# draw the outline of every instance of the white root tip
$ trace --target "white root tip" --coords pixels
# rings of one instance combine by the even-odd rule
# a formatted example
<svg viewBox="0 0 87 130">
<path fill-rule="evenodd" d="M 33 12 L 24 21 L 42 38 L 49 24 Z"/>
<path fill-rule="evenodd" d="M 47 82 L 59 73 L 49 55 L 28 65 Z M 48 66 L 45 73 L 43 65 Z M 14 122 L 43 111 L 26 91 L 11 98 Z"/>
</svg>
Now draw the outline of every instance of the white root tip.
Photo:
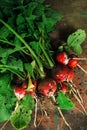
<svg viewBox="0 0 87 130">
<path fill-rule="evenodd" d="M 77 66 L 85 73 L 87 74 L 87 71 L 85 70 L 78 64 Z"/>
<path fill-rule="evenodd" d="M 71 130 L 72 130 L 71 126 L 69 124 L 66 120 L 60 108 L 61 107 L 57 107 L 58 110 L 60 115 L 68 128 Z"/>
<path fill-rule="evenodd" d="M 87 60 L 87 58 L 74 58 L 72 59 L 81 60 Z"/>
</svg>

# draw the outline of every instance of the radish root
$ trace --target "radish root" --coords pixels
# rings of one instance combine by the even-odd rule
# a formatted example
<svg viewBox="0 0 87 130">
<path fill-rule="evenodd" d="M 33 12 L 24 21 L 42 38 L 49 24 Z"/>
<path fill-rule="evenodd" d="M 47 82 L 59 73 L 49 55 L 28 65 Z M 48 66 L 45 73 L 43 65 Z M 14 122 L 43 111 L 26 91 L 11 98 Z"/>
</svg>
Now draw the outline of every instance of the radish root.
<svg viewBox="0 0 87 130">
<path fill-rule="evenodd" d="M 66 120 L 59 106 L 57 106 L 58 111 L 64 122 L 69 129 L 72 130 L 71 126 L 69 124 Z M 49 96 L 51 97 L 54 102 L 55 104 L 56 102 L 56 100 L 54 95 Z"/>
<path fill-rule="evenodd" d="M 78 64 L 77 66 L 85 73 L 87 74 L 87 71 L 85 70 Z"/>
<path fill-rule="evenodd" d="M 9 121 L 10 120 L 7 120 L 0 129 L 1 130 L 3 130 Z"/>
<path fill-rule="evenodd" d="M 77 89 L 75 89 L 76 87 L 75 84 L 73 84 L 73 82 L 72 83 L 69 83 L 70 86 L 72 90 L 73 95 L 80 105 L 81 106 L 85 114 L 87 115 L 87 112 L 83 104 L 83 100 L 79 92 Z M 74 87 L 75 87 L 75 88 Z"/>
<path fill-rule="evenodd" d="M 35 129 L 37 127 L 36 123 L 37 117 L 37 98 L 35 98 L 36 103 L 35 104 L 35 112 L 34 123 Z"/>
<path fill-rule="evenodd" d="M 72 59 L 81 60 L 87 60 L 87 58 L 74 58 Z"/>
<path fill-rule="evenodd" d="M 73 94 L 76 99 L 82 108 L 85 114 L 87 115 L 87 113 L 85 109 L 85 108 L 76 94 L 72 91 Z"/>
<path fill-rule="evenodd" d="M 72 129 L 69 124 L 66 120 L 60 108 L 61 107 L 57 107 L 58 111 L 60 115 L 64 121 L 67 127 L 71 130 L 72 130 Z"/>
</svg>

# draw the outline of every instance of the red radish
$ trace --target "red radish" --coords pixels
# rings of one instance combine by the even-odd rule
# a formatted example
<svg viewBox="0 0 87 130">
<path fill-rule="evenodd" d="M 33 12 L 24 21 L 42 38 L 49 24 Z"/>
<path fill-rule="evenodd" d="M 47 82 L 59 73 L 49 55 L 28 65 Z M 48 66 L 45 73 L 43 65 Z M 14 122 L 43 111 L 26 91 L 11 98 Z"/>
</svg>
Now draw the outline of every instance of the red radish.
<svg viewBox="0 0 87 130">
<path fill-rule="evenodd" d="M 74 72 L 71 68 L 68 72 L 67 81 L 72 81 L 74 77 Z"/>
<path fill-rule="evenodd" d="M 67 91 L 67 86 L 64 84 L 62 84 L 59 90 L 60 90 L 64 93 L 68 92 Z"/>
<path fill-rule="evenodd" d="M 52 76 L 57 83 L 66 81 L 68 76 L 69 68 L 66 66 L 62 64 L 58 64 L 57 67 L 52 70 Z"/>
<path fill-rule="evenodd" d="M 45 96 L 50 96 L 54 94 L 57 89 L 57 85 L 55 81 L 56 80 L 48 79 L 46 80 L 45 80 L 41 82 L 40 83 L 38 86 L 38 90 L 39 94 L 41 94 Z"/>
<path fill-rule="evenodd" d="M 67 54 L 64 52 L 60 52 L 62 53 L 57 54 L 56 58 L 57 62 L 61 63 L 65 65 L 67 65 L 69 60 Z"/>
<path fill-rule="evenodd" d="M 19 100 L 26 96 L 26 92 L 23 88 L 15 87 L 14 90 L 15 95 L 17 98 Z"/>
<path fill-rule="evenodd" d="M 77 67 L 78 64 L 78 60 L 74 59 L 70 59 L 68 65 L 70 68 L 74 68 Z"/>
<path fill-rule="evenodd" d="M 22 87 L 23 89 L 27 89 L 28 85 L 27 82 L 23 82 Z"/>
<path fill-rule="evenodd" d="M 58 65 L 57 66 L 57 67 L 52 70 L 52 76 L 57 83 L 60 83 L 66 81 L 72 81 L 74 76 L 74 73 L 72 69 L 67 66 L 60 64 Z"/>
<path fill-rule="evenodd" d="M 69 60 L 68 66 L 71 68 L 79 67 L 84 73 L 87 73 L 87 71 L 82 68 L 78 63 L 78 60 L 73 58 Z"/>
<path fill-rule="evenodd" d="M 28 94 L 30 94 L 31 97 L 36 98 L 36 93 L 33 91 L 29 91 Z"/>
</svg>

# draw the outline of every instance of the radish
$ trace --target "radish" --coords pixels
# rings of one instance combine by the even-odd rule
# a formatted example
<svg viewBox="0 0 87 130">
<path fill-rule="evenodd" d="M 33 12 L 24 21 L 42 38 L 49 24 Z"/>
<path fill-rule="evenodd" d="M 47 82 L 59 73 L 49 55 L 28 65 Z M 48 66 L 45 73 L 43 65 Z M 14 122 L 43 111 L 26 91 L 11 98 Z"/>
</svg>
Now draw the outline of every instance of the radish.
<svg viewBox="0 0 87 130">
<path fill-rule="evenodd" d="M 47 80 L 45 80 L 41 82 L 40 83 L 38 87 L 38 89 L 39 93 L 45 96 L 50 97 L 51 97 L 51 98 L 56 105 L 56 100 L 54 94 L 55 93 L 57 89 L 57 85 L 55 81 L 56 80 L 50 79 Z M 63 114 L 59 106 L 57 108 L 59 113 L 63 119 L 65 123 L 69 128 L 71 130 L 72 130 L 70 126 L 63 115 Z"/>
<path fill-rule="evenodd" d="M 15 95 L 17 98 L 19 100 L 26 96 L 27 93 L 26 92 L 23 88 L 15 87 L 14 90 Z"/>
<path fill-rule="evenodd" d="M 78 60 L 73 58 L 69 60 L 68 65 L 71 69 L 72 68 L 79 67 L 83 72 L 87 73 L 87 71 L 82 68 L 78 63 Z"/>
<path fill-rule="evenodd" d="M 29 94 L 32 98 L 36 98 L 36 94 L 35 91 L 30 91 L 26 94 Z"/>
<path fill-rule="evenodd" d="M 72 69 L 67 66 L 62 64 L 58 64 L 52 71 L 52 76 L 57 83 L 60 83 L 66 81 L 72 81 L 74 77 L 74 73 Z"/>
<path fill-rule="evenodd" d="M 78 60 L 74 59 L 70 59 L 68 65 L 70 68 L 74 68 L 77 67 L 78 64 Z"/>
<path fill-rule="evenodd" d="M 62 53 L 57 54 L 56 58 L 57 62 L 61 63 L 65 65 L 67 65 L 69 60 L 67 54 L 64 52 L 60 52 Z"/>
<path fill-rule="evenodd" d="M 66 66 L 62 64 L 58 64 L 52 71 L 52 76 L 57 83 L 66 81 L 67 79 L 69 68 Z"/>
<path fill-rule="evenodd" d="M 23 82 L 22 86 L 20 86 L 24 89 L 27 89 L 28 85 L 27 82 Z"/>
<path fill-rule="evenodd" d="M 60 90 L 65 94 L 67 91 L 67 86 L 64 84 L 62 84 L 59 90 Z"/>
<path fill-rule="evenodd" d="M 57 89 L 57 85 L 55 81 L 56 80 L 51 79 L 47 79 L 39 83 L 38 87 L 38 91 L 40 95 L 41 94 L 45 96 L 50 96 L 54 94 Z"/>
<path fill-rule="evenodd" d="M 71 81 L 71 83 L 74 77 L 74 72 L 71 68 L 68 72 L 67 81 Z"/>
</svg>

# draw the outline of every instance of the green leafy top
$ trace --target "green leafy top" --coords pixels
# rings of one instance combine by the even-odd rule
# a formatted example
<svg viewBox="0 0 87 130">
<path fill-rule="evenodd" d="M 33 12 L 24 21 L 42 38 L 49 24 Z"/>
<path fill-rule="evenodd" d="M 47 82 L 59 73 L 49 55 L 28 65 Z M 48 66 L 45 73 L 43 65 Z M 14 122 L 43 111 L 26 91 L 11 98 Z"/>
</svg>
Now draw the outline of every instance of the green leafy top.
<svg viewBox="0 0 87 130">
<path fill-rule="evenodd" d="M 35 69 L 33 72 L 40 77 L 44 77 L 45 75 L 43 67 L 51 68 L 55 65 L 54 64 L 50 57 L 53 54 L 51 52 L 50 40 L 48 37 L 48 33 L 54 29 L 54 24 L 59 20 L 62 18 L 62 14 L 59 13 L 51 9 L 49 5 L 45 5 L 44 2 L 44 0 L 38 1 L 34 0 L 30 1 L 25 0 L 25 1 L 20 0 L 15 4 L 13 0 L 11 2 L 9 1 L 4 0 L 4 3 L 7 4 L 9 3 L 8 9 L 4 4 L 5 8 L 4 10 L 3 7 L 3 3 L 1 7 L 2 13 L 7 18 L 1 17 L 3 19 L 0 19 L 0 28 L 1 26 L 0 33 L 0 49 L 1 55 L 0 57 L 1 61 L 1 65 L 0 69 L 4 63 L 5 69 L 7 65 L 9 69 L 9 65 L 7 63 L 11 61 L 11 59 L 12 58 L 15 60 L 13 61 L 18 61 L 17 63 L 18 63 L 21 68 L 21 72 L 19 73 L 14 73 L 22 79 L 28 74 L 24 75 L 24 71 L 25 71 L 25 74 L 27 70 L 24 65 L 24 62 L 32 64 L 30 63 L 34 60 L 37 67 L 37 72 Z M 20 71 L 17 66 L 16 70 Z M 13 69 L 14 68 L 11 68 L 11 74 Z M 46 50 L 50 51 L 48 54 Z M 19 62 L 19 58 L 20 60 L 20 64 Z M 11 67 L 11 63 L 14 64 L 11 62 L 10 65 Z"/>
<path fill-rule="evenodd" d="M 56 99 L 57 102 L 60 108 L 60 109 L 69 110 L 74 108 L 75 107 L 73 102 L 61 91 L 60 90 Z"/>
<path fill-rule="evenodd" d="M 17 1 L 11 0 L 1 0 L 0 3 L 0 55 L 0 107 L 0 121 L 5 121 L 10 119 L 11 122 L 15 129 L 22 129 L 26 127 L 30 121 L 31 119 L 32 110 L 34 107 L 34 99 L 32 99 L 32 97 L 28 95 L 18 102 L 14 94 L 12 82 L 13 81 L 15 76 L 23 81 L 27 79 L 27 76 L 29 72 L 31 78 L 36 79 L 41 78 L 45 76 L 44 67 L 49 69 L 53 67 L 54 63 L 51 57 L 52 53 L 50 53 L 51 51 L 50 39 L 47 34 L 53 30 L 54 30 L 54 24 L 62 18 L 63 16 L 62 14 L 51 9 L 49 5 L 45 5 L 44 0 L 39 0 L 41 1 L 35 0 L 15 0 Z M 17 104 L 19 106 L 16 106 L 16 102 Z"/>
<path fill-rule="evenodd" d="M 86 37 L 86 34 L 84 30 L 80 29 L 78 29 L 78 30 L 70 35 L 69 36 L 67 40 L 67 46 L 72 49 L 75 53 L 80 54 L 82 53 L 82 50 L 81 45 L 84 41 Z"/>
<path fill-rule="evenodd" d="M 25 96 L 23 100 L 22 100 L 17 104 L 17 108 L 16 109 L 12 114 L 10 120 L 14 128 L 16 128 L 18 130 L 25 129 L 23 128 L 27 127 L 31 119 L 32 110 L 34 107 L 34 100 L 30 95 L 26 95 L 28 96 Z"/>
<path fill-rule="evenodd" d="M 9 120 L 10 116 L 14 110 L 16 103 L 16 98 L 13 91 L 11 83 L 11 77 L 9 73 L 5 73 L 1 75 L 0 73 L 0 122 L 2 122 L 8 120 Z"/>
</svg>

